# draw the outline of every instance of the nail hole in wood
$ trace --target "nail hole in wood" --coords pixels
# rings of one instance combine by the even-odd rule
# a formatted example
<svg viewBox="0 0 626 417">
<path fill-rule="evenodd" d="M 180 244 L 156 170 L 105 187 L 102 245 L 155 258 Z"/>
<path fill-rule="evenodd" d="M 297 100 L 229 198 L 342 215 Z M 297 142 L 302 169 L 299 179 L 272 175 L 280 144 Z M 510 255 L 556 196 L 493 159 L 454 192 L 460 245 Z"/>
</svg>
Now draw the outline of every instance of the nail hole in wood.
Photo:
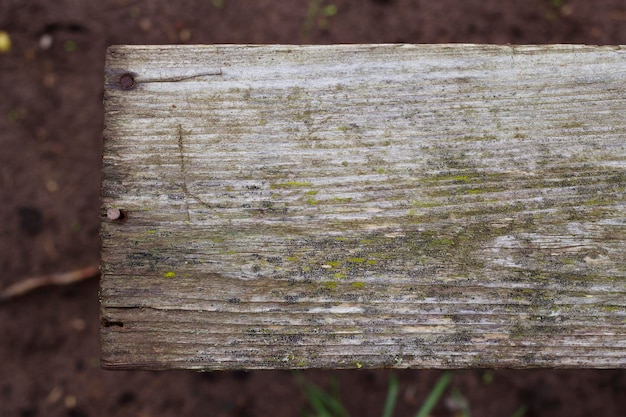
<svg viewBox="0 0 626 417">
<path fill-rule="evenodd" d="M 105 319 L 103 319 L 102 322 L 103 326 L 108 328 L 109 327 L 124 327 L 124 323 L 120 321 L 112 321 Z"/>
</svg>

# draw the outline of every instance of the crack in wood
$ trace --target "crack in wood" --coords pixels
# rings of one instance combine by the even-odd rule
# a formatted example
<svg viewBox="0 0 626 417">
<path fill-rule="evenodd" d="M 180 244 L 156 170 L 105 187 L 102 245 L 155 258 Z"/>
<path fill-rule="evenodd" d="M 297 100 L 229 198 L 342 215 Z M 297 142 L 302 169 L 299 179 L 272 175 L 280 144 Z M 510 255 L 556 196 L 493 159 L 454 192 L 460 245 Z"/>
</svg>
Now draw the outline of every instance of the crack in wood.
<svg viewBox="0 0 626 417">
<path fill-rule="evenodd" d="M 208 76 L 219 76 L 223 75 L 222 69 L 220 69 L 211 71 L 203 72 L 195 74 L 188 75 L 172 76 L 164 78 L 146 78 L 139 80 L 143 83 L 154 82 L 164 82 L 162 83 L 184 81 L 196 78 Z"/>
<path fill-rule="evenodd" d="M 188 188 L 187 179 L 187 168 L 184 154 L 185 154 L 184 146 L 183 133 L 183 129 L 181 124 L 178 124 L 178 130 L 177 141 L 179 153 L 181 173 L 181 185 L 183 192 L 185 196 L 185 205 L 187 217 L 187 224 L 190 225 L 191 223 L 191 219 L 189 207 L 189 200 L 190 198 L 195 200 L 205 208 L 211 208 L 209 204 L 205 202 L 199 197 L 195 194 L 190 192 Z"/>
</svg>

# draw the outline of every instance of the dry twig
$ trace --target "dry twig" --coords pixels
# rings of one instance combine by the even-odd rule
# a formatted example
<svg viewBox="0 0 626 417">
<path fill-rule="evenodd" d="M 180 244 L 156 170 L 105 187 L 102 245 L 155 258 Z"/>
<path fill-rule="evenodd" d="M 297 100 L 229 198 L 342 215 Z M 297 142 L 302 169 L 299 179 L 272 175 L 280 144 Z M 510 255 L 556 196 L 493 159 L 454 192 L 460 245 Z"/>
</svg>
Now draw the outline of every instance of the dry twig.
<svg viewBox="0 0 626 417">
<path fill-rule="evenodd" d="M 7 302 L 11 300 L 29 293 L 40 288 L 47 286 L 66 285 L 82 281 L 99 275 L 99 265 L 92 265 L 87 267 L 71 271 L 28 278 L 9 286 L 0 292 L 0 304 Z"/>
</svg>

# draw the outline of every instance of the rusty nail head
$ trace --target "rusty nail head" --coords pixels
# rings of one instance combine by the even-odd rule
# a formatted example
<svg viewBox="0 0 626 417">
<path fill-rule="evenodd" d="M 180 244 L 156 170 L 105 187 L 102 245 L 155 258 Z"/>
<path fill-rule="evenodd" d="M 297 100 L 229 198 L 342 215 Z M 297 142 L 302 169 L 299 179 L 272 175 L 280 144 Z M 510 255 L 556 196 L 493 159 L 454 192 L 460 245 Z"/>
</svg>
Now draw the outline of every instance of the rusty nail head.
<svg viewBox="0 0 626 417">
<path fill-rule="evenodd" d="M 128 90 L 133 88 L 135 84 L 135 82 L 134 78 L 132 74 L 127 73 L 122 75 L 121 76 L 119 80 L 120 84 L 123 89 Z"/>
</svg>

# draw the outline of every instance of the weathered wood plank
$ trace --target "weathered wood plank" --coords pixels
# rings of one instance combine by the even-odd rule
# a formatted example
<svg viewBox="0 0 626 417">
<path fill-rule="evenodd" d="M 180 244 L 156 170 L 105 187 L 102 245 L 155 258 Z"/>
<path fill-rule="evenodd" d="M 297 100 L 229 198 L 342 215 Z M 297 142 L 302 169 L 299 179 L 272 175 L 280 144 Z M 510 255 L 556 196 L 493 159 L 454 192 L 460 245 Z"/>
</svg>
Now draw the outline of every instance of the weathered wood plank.
<svg viewBox="0 0 626 417">
<path fill-rule="evenodd" d="M 118 46 L 109 48 L 106 66 L 102 246 L 102 328 L 103 366 L 114 368 L 193 369 L 330 367 L 626 367 L 626 51 L 625 47 L 426 45 L 352 45 L 348 46 Z"/>
</svg>

